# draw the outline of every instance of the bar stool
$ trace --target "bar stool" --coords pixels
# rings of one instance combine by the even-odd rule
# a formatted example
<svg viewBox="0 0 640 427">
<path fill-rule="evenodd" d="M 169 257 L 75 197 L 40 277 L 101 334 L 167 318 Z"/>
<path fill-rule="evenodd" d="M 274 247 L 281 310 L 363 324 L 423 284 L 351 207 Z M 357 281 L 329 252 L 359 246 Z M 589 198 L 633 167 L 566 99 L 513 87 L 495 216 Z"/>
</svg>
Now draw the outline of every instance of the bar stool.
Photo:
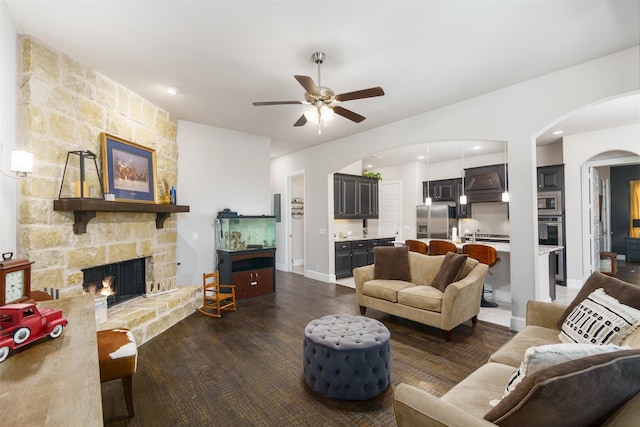
<svg viewBox="0 0 640 427">
<path fill-rule="evenodd" d="M 135 339 L 132 333 L 128 329 L 122 328 L 117 329 L 111 329 L 97 332 L 98 356 L 99 360 L 100 380 L 103 383 L 121 378 L 128 418 L 134 417 L 134 411 L 132 395 L 132 377 L 136 370 L 137 362 L 137 348 Z"/>
<path fill-rule="evenodd" d="M 464 244 L 462 252 L 484 264 L 488 265 L 490 269 L 496 266 L 500 262 L 500 258 L 497 256 L 497 252 L 495 248 L 487 245 L 477 244 Z M 493 308 L 498 307 L 498 303 L 487 301 L 484 297 L 484 284 L 483 287 L 483 291 L 481 299 L 481 307 L 491 307 Z M 492 274 L 490 270 L 488 274 Z"/>
<path fill-rule="evenodd" d="M 427 243 L 417 240 L 412 240 L 410 239 L 405 241 L 405 245 L 409 247 L 409 251 L 415 252 L 423 254 L 427 254 L 428 252 L 429 247 Z"/>
<path fill-rule="evenodd" d="M 446 255 L 446 253 L 451 252 L 457 253 L 457 246 L 453 243 L 448 241 L 440 240 L 431 240 L 429 243 L 429 255 L 433 256 L 438 255 Z"/>
</svg>

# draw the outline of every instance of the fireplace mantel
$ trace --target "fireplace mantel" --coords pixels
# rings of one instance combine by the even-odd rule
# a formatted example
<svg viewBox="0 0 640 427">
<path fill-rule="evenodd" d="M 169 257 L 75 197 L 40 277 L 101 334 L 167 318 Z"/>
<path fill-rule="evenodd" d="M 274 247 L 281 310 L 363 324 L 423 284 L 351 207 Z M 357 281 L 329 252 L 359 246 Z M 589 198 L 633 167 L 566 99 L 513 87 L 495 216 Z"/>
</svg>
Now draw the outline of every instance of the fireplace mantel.
<svg viewBox="0 0 640 427">
<path fill-rule="evenodd" d="M 107 201 L 99 199 L 79 199 L 60 199 L 54 200 L 54 211 L 73 211 L 75 221 L 73 227 L 75 234 L 82 234 L 86 232 L 86 228 L 89 221 L 96 217 L 96 212 L 110 212 L 156 213 L 156 229 L 162 229 L 165 221 L 172 213 L 189 212 L 191 207 L 184 205 L 161 204 L 149 203 L 129 202 Z"/>
</svg>

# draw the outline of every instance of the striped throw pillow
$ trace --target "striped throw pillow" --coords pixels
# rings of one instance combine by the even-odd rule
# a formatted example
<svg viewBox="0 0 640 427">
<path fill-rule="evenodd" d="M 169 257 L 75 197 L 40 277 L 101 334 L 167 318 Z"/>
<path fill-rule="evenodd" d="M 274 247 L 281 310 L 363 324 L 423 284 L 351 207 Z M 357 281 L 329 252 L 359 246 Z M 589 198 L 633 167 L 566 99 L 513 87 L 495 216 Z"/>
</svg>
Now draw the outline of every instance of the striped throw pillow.
<svg viewBox="0 0 640 427">
<path fill-rule="evenodd" d="M 623 304 L 616 299 L 606 294 L 603 288 L 599 288 L 593 292 L 575 308 L 563 322 L 559 338 L 562 342 L 569 343 L 602 344 L 614 344 L 619 345 L 640 323 L 640 310 Z"/>
</svg>

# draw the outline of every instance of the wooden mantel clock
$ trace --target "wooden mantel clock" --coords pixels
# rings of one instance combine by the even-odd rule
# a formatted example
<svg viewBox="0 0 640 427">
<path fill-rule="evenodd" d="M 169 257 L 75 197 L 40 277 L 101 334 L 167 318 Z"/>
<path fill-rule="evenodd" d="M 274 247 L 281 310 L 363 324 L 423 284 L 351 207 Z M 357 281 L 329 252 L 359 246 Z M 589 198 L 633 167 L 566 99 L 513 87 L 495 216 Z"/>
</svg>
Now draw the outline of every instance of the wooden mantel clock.
<svg viewBox="0 0 640 427">
<path fill-rule="evenodd" d="M 30 299 L 30 290 L 31 268 L 32 262 L 27 259 L 5 260 L 0 261 L 0 306 L 7 304 L 23 301 Z"/>
</svg>

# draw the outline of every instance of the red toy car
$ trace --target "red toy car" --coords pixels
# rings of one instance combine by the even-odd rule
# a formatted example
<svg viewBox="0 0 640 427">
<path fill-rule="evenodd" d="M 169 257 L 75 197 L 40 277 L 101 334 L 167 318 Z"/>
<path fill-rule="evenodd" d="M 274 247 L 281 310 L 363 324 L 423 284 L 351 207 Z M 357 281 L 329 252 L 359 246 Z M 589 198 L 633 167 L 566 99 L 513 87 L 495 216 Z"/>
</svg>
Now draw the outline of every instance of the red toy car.
<svg viewBox="0 0 640 427">
<path fill-rule="evenodd" d="M 62 311 L 57 309 L 45 308 L 40 311 L 36 308 L 35 304 L 21 303 L 23 304 L 11 304 L 0 307 L 0 362 L 4 361 L 9 354 L 10 350 L 21 347 L 48 335 L 52 339 L 59 337 L 62 333 L 64 327 L 68 322 L 66 318 L 62 317 Z"/>
</svg>

